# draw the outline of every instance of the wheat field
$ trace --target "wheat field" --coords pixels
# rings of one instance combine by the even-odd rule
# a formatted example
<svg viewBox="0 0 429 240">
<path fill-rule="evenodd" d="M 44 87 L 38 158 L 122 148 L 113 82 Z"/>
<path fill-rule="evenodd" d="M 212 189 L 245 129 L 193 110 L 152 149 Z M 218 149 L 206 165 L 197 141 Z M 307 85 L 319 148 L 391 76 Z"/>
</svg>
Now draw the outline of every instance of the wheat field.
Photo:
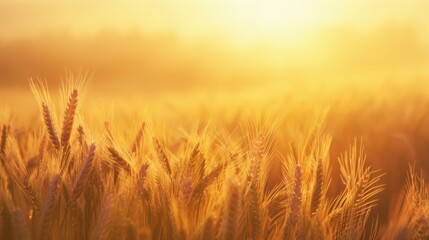
<svg viewBox="0 0 429 240">
<path fill-rule="evenodd" d="M 289 100 L 291 112 L 282 117 L 272 104 L 272 111 L 235 113 L 229 123 L 225 114 L 211 120 L 187 121 L 190 117 L 180 116 L 181 120 L 166 120 L 163 124 L 149 113 L 136 120 L 137 114 L 132 110 L 128 120 L 103 117 L 92 109 L 84 109 L 86 89 L 84 76 L 70 75 L 60 91 L 60 98 L 52 100 L 45 81 L 29 81 L 39 109 L 31 121 L 6 121 L 2 123 L 0 151 L 1 166 L 0 229 L 1 239 L 266 239 L 429 239 L 429 192 L 424 180 L 427 168 L 416 156 L 419 149 L 410 142 L 419 140 L 398 136 L 391 137 L 403 148 L 401 166 L 384 161 L 368 161 L 364 142 L 375 144 L 362 136 L 376 137 L 367 129 L 358 132 L 361 136 L 348 137 L 346 132 L 336 132 L 329 124 L 342 108 L 334 105 L 329 109 L 300 110 Z M 339 154 L 336 150 L 341 144 L 335 142 L 348 140 L 345 150 Z M 351 123 L 351 119 L 336 119 L 336 125 Z M 378 156 L 388 157 L 388 149 L 377 151 Z M 187 129 L 180 126 L 189 124 Z"/>
<path fill-rule="evenodd" d="M 379 239 L 384 240 L 429 240 L 429 0 L 158 0 L 78 0 L 68 1 L 46 0 L 0 0 L 0 240 L 335 240 Z"/>
</svg>

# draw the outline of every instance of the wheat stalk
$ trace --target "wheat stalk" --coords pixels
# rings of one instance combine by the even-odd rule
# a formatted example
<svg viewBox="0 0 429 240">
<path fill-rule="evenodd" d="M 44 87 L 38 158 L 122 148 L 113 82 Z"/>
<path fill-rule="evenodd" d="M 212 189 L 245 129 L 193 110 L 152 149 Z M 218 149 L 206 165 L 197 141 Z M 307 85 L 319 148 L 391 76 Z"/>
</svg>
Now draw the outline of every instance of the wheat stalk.
<svg viewBox="0 0 429 240">
<path fill-rule="evenodd" d="M 198 230 L 191 239 L 194 240 L 214 240 L 216 239 L 215 222 L 214 218 L 211 216 L 209 216 L 199 228 Z"/>
<path fill-rule="evenodd" d="M 133 153 L 134 153 L 138 150 L 137 149 L 141 143 L 143 136 L 143 135 L 145 128 L 145 122 L 143 122 L 139 129 L 135 138 L 132 145 L 132 149 L 131 147 Z"/>
<path fill-rule="evenodd" d="M 172 173 L 169 161 L 165 153 L 157 139 L 154 138 L 155 151 L 156 151 L 158 158 L 162 165 L 165 169 L 169 176 L 170 174 L 170 177 Z"/>
<path fill-rule="evenodd" d="M 42 240 L 48 238 L 49 226 L 50 222 L 51 222 L 54 211 L 57 192 L 59 186 L 61 182 L 61 179 L 59 175 L 57 175 L 53 177 L 53 178 L 50 182 L 49 187 L 47 191 L 40 217 L 38 230 L 38 234 L 36 239 Z"/>
<path fill-rule="evenodd" d="M 229 187 L 228 197 L 224 209 L 223 217 L 222 228 L 220 239 L 225 240 L 233 240 L 237 239 L 238 235 L 239 225 L 240 221 L 241 205 L 241 188 L 239 184 L 232 182 Z"/>
<path fill-rule="evenodd" d="M 126 225 L 125 228 L 125 239 L 130 240 L 136 240 L 138 239 L 138 235 L 136 226 L 133 222 L 129 220 Z"/>
<path fill-rule="evenodd" d="M 30 240 L 31 238 L 30 231 L 27 220 L 21 209 L 17 208 L 12 213 L 12 221 L 15 239 L 26 240 Z"/>
<path fill-rule="evenodd" d="M 74 204 L 77 199 L 79 198 L 83 191 L 85 187 L 93 168 L 93 161 L 95 156 L 96 148 L 95 144 L 91 144 L 88 154 L 87 158 L 78 174 L 78 175 L 74 183 L 72 192 L 71 196 L 71 200 L 73 204 Z"/>
<path fill-rule="evenodd" d="M 101 212 L 97 220 L 97 223 L 92 235 L 92 239 L 102 240 L 103 239 L 107 239 L 110 233 L 111 228 L 110 227 L 111 224 L 113 219 L 112 220 L 113 214 L 112 210 L 113 206 L 113 196 L 109 195 L 105 201 L 102 208 Z"/>
</svg>

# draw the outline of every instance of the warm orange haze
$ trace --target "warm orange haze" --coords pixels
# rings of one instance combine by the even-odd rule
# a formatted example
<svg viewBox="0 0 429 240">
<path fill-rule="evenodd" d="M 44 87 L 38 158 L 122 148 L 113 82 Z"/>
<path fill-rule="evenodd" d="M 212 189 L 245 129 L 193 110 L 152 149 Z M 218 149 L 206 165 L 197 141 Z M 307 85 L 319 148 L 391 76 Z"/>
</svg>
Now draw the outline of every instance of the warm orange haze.
<svg viewBox="0 0 429 240">
<path fill-rule="evenodd" d="M 429 239 L 429 190 L 426 182 L 429 173 L 429 2 L 422 0 L 408 1 L 364 0 L 340 1 L 336 0 L 232 1 L 101 1 L 1 0 L 0 5 L 0 239 L 253 239 Z"/>
</svg>

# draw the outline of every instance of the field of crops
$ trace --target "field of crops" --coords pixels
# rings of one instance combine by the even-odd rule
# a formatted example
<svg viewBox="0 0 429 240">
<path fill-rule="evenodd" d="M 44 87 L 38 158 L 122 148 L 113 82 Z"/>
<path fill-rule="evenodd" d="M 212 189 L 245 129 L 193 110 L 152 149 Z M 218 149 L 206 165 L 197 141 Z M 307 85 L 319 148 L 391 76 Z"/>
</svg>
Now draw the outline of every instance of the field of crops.
<svg viewBox="0 0 429 240">
<path fill-rule="evenodd" d="M 114 107 L 103 109 L 102 105 L 90 103 L 91 96 L 84 75 L 69 75 L 60 90 L 49 88 L 44 81 L 36 80 L 30 82 L 37 108 L 3 110 L 1 119 L 0 170 L 0 236 L 4 239 L 276 239 L 427 239 L 429 235 L 429 192 L 425 182 L 429 169 L 429 126 L 427 84 L 418 80 L 410 91 L 406 87 L 409 83 L 394 82 L 387 85 L 362 84 L 350 91 L 344 85 L 342 95 L 323 88 L 308 89 L 307 95 L 295 95 L 293 89 L 263 100 L 250 93 L 207 98 L 194 97 L 200 105 L 192 102 L 192 96 L 162 104 L 125 101 Z"/>
<path fill-rule="evenodd" d="M 0 240 L 298 240 L 429 239 L 429 0 L 179 0 L 150 1 L 118 0 L 0 0 Z"/>
</svg>

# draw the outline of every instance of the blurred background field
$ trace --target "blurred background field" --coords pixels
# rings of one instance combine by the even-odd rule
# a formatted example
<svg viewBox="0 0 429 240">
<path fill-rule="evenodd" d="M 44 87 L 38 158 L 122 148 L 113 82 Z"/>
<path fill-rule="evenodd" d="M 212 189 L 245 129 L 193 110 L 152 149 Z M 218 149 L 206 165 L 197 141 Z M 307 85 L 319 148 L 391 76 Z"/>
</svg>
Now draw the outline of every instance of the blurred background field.
<svg viewBox="0 0 429 240">
<path fill-rule="evenodd" d="M 97 1 L 75 1 L 68 3 L 47 0 L 19 1 L 3 0 L 0 4 L 0 85 L 2 89 L 26 89 L 28 77 L 46 78 L 49 83 L 58 83 L 66 69 L 76 71 L 82 69 L 94 73 L 94 86 L 101 92 L 122 95 L 156 95 L 173 92 L 208 91 L 233 91 L 253 86 L 270 85 L 285 88 L 298 82 L 310 85 L 321 83 L 333 86 L 379 81 L 388 83 L 395 80 L 409 81 L 427 79 L 429 59 L 429 25 L 427 17 L 429 2 L 421 0 L 386 2 L 382 0 L 370 1 L 349 1 L 345 2 L 332 0 L 276 1 L 182 1 L 178 4 L 174 1 L 104 1 L 102 5 Z"/>
</svg>

